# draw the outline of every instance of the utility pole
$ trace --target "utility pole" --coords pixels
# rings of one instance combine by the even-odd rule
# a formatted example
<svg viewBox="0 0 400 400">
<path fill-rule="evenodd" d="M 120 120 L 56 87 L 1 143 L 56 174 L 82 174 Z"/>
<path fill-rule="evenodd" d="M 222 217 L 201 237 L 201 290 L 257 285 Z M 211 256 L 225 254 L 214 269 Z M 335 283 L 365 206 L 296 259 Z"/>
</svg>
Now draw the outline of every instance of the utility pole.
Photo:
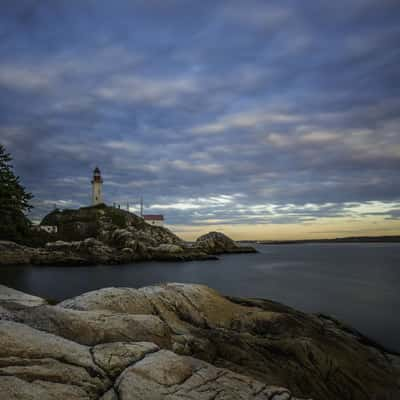
<svg viewBox="0 0 400 400">
<path fill-rule="evenodd" d="M 141 196 L 140 201 L 140 216 L 143 217 L 143 196 Z"/>
</svg>

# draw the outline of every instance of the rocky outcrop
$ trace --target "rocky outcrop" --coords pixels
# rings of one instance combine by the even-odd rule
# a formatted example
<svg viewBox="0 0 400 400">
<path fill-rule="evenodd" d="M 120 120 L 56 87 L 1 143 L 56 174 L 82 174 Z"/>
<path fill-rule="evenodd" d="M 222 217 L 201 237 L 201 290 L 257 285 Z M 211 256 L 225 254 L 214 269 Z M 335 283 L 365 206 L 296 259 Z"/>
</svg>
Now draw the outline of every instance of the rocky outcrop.
<svg viewBox="0 0 400 400">
<path fill-rule="evenodd" d="M 0 399 L 84 399 L 97 398 L 109 388 L 111 383 L 105 371 L 94 363 L 90 348 L 51 334 L 31 328 L 23 324 L 1 320 L 0 325 Z"/>
<path fill-rule="evenodd" d="M 23 292 L 7 287 L 3 285 L 0 285 L 0 304 L 9 303 L 17 303 L 24 306 L 28 307 L 32 307 L 46 304 L 47 302 L 43 299 L 39 297 L 27 294 Z"/>
<path fill-rule="evenodd" d="M 0 265 L 22 265 L 26 264 L 41 265 L 74 265 L 89 264 L 90 261 L 80 256 L 75 252 L 71 251 L 67 252 L 56 248 L 35 248 L 21 245 L 8 241 L 0 241 Z"/>
<path fill-rule="evenodd" d="M 66 210 L 62 211 L 56 210 L 44 217 L 41 223 L 44 225 L 54 225 L 58 227 L 58 239 L 65 241 L 80 241 L 92 237 L 110 246 L 115 247 L 123 248 L 126 242 L 134 240 L 139 241 L 147 246 L 156 246 L 162 243 L 173 244 L 179 244 L 183 241 L 166 228 L 148 224 L 141 218 L 134 214 L 124 210 L 106 206 L 104 203 L 100 205 L 89 207 L 84 207 L 74 210 Z"/>
<path fill-rule="evenodd" d="M 98 206 L 82 208 L 77 210 L 54 211 L 43 219 L 42 224 L 49 225 L 56 225 L 60 231 L 54 236 L 57 240 L 47 243 L 41 247 L 31 247 L 19 245 L 13 242 L 0 241 L 0 265 L 15 265 L 22 264 L 45 265 L 82 265 L 131 263 L 137 261 L 155 260 L 166 261 L 183 261 L 215 259 L 215 254 L 230 253 L 255 252 L 253 248 L 239 246 L 232 240 L 222 233 L 212 232 L 199 238 L 197 242 L 193 244 L 186 243 L 166 228 L 147 224 L 142 218 L 126 211 L 109 207 L 103 204 Z"/>
<path fill-rule="evenodd" d="M 0 241 L 0 265 L 13 265 L 30 264 L 33 255 L 35 251 L 33 248 L 27 246 L 23 246 L 10 241 Z"/>
<path fill-rule="evenodd" d="M 83 241 L 89 237 L 100 242 L 105 245 L 132 255 L 134 260 L 153 259 L 186 260 L 207 258 L 209 254 L 256 252 L 253 247 L 242 247 L 222 233 L 214 232 L 201 236 L 194 244 L 190 246 L 169 230 L 164 227 L 150 225 L 136 215 L 127 211 L 110 207 L 103 204 L 95 207 L 86 207 L 76 210 L 53 211 L 43 219 L 42 224 L 49 225 L 56 225 L 59 231 L 58 236 L 62 241 Z"/>
<path fill-rule="evenodd" d="M 0 265 L 22 265 L 26 264 L 37 265 L 49 265 L 56 266 L 69 265 L 73 266 L 84 265 L 113 264 L 132 263 L 138 261 L 158 260 L 161 261 L 183 261 L 216 259 L 216 257 L 207 253 L 203 249 L 169 244 L 161 244 L 155 247 L 150 246 L 146 247 L 142 242 L 134 240 L 129 240 L 119 247 L 112 247 L 93 238 L 89 238 L 82 241 L 76 241 L 68 242 L 64 241 L 48 242 L 44 248 L 35 248 L 19 245 L 13 242 L 0 241 Z"/>
<path fill-rule="evenodd" d="M 334 400 L 339 399 L 396 399 L 400 397 L 400 357 L 385 350 L 355 331 L 328 317 L 304 314 L 283 305 L 266 300 L 227 298 L 204 286 L 183 284 L 168 284 L 141 289 L 121 288 L 108 288 L 87 293 L 54 306 L 42 305 L 30 307 L 20 302 L 0 301 L 0 398 L 15 399 L 100 399 L 104 400 L 149 399 L 285 399 L 306 398 Z"/>
<path fill-rule="evenodd" d="M 26 264 L 37 265 L 76 265 L 100 263 L 110 261 L 114 258 L 105 258 L 103 249 L 99 251 L 98 245 L 90 251 L 90 246 L 84 243 L 78 242 L 65 242 L 59 241 L 52 243 L 44 247 L 35 248 L 26 246 L 18 245 L 14 242 L 0 241 L 0 265 L 22 265 Z"/>
<path fill-rule="evenodd" d="M 183 357 L 166 350 L 161 350 L 151 343 L 142 342 L 132 343 L 121 342 L 104 344 L 92 347 L 83 346 L 51 334 L 36 330 L 14 322 L 0 320 L 0 361 L 0 395 L 2 399 L 13 400 L 21 399 L 40 400 L 116 399 L 127 400 L 199 398 L 254 399 L 278 399 L 277 395 L 285 394 L 287 399 L 291 398 L 288 390 L 265 385 L 250 378 L 218 368 L 190 357 Z"/>
<path fill-rule="evenodd" d="M 80 344 L 93 346 L 102 343 L 121 341 L 149 341 L 169 350 L 172 346 L 171 331 L 168 325 L 157 316 L 150 314 L 134 315 L 123 313 L 118 313 L 107 311 L 85 311 L 71 310 L 56 306 L 45 305 L 47 306 L 25 309 L 14 310 L 14 321 L 22 322 L 30 327 L 48 332 L 74 341 Z"/>
<path fill-rule="evenodd" d="M 257 399 L 296 400 L 287 389 L 264 384 L 248 377 L 223 369 L 217 368 L 209 364 L 191 357 L 183 357 L 166 350 L 161 350 L 147 356 L 124 371 L 118 379 L 114 389 L 118 394 L 120 398 L 128 400 L 141 399 L 151 400 L 156 399 L 230 399 L 235 400 L 244 399 L 253 400 Z"/>
<path fill-rule="evenodd" d="M 224 234 L 220 232 L 210 232 L 206 234 L 199 237 L 196 241 L 196 246 L 203 249 L 208 253 L 212 254 L 233 253 L 253 253 L 257 251 L 251 246 L 240 246 L 234 241 Z"/>
</svg>

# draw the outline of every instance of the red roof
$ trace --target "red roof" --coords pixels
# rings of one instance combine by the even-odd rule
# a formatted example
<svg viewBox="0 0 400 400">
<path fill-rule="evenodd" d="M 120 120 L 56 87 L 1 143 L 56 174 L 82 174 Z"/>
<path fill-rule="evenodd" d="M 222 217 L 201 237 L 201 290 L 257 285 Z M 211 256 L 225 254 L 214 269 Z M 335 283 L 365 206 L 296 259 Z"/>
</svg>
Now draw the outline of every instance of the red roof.
<svg viewBox="0 0 400 400">
<path fill-rule="evenodd" d="M 156 215 L 152 215 L 148 214 L 149 215 L 143 215 L 144 220 L 157 220 L 161 221 L 164 220 L 164 216 L 160 214 Z"/>
</svg>

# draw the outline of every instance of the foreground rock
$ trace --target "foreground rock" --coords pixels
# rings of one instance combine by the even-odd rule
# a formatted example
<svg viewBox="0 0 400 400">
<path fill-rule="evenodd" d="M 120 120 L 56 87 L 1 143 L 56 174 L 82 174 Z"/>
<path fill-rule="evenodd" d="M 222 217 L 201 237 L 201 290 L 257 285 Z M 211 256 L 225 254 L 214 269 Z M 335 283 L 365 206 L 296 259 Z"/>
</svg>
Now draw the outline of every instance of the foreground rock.
<svg viewBox="0 0 400 400">
<path fill-rule="evenodd" d="M 3 285 L 0 285 L 0 304 L 9 303 L 17 303 L 24 306 L 31 307 L 47 304 L 45 300 L 39 297 L 27 294 L 23 292 L 7 287 Z"/>
<path fill-rule="evenodd" d="M 53 235 L 53 240 L 37 248 L 22 246 L 12 242 L 0 241 L 0 265 L 32 264 L 37 265 L 71 265 L 118 264 L 149 260 L 172 261 L 183 261 L 215 259 L 215 254 L 226 253 L 256 251 L 252 248 L 243 248 L 224 235 L 215 232 L 205 236 L 194 244 L 189 244 L 185 242 L 166 228 L 148 224 L 141 218 L 129 212 L 104 205 L 86 207 L 76 210 L 53 211 L 43 219 L 42 224 L 58 227 L 58 233 Z"/>
<path fill-rule="evenodd" d="M 326 399 L 375 399 L 386 400 L 400 398 L 400 357 L 383 349 L 355 331 L 330 318 L 305 314 L 271 301 L 227 298 L 204 286 L 183 284 L 169 284 L 139 289 L 123 288 L 108 288 L 87 293 L 54 306 L 44 305 L 29 307 L 23 303 L 0 300 L 0 399 L 99 399 L 105 400 L 148 399 L 287 399 L 303 398 Z"/>
</svg>

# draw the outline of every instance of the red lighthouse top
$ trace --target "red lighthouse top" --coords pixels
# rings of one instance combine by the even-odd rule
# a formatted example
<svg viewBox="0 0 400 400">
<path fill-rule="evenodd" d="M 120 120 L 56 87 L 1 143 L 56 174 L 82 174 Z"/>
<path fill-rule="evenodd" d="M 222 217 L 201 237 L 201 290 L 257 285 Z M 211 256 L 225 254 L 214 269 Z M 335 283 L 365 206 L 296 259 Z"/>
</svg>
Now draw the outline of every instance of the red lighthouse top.
<svg viewBox="0 0 400 400">
<path fill-rule="evenodd" d="M 100 169 L 96 166 L 96 167 L 93 172 L 93 178 L 92 183 L 97 182 L 103 183 L 102 182 L 104 181 L 102 181 Z"/>
</svg>

